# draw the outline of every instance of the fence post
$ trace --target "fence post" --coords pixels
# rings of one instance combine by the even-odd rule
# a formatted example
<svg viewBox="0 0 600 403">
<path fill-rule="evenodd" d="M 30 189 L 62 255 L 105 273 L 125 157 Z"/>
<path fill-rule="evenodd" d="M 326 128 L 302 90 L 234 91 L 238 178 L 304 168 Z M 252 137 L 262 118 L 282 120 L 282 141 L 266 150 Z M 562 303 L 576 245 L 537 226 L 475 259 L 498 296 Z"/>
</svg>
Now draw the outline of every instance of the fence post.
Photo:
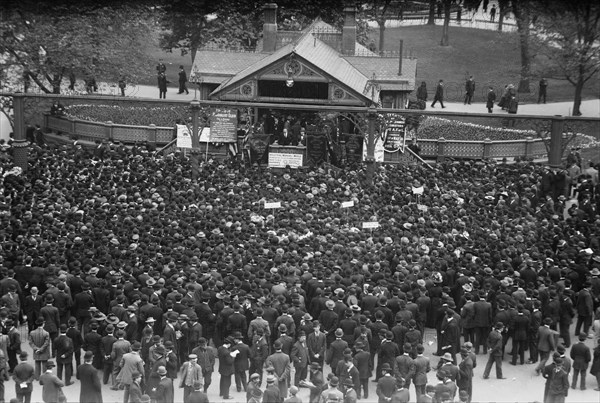
<svg viewBox="0 0 600 403">
<path fill-rule="evenodd" d="M 109 121 L 105 123 L 106 131 L 106 136 L 107 140 L 112 141 L 113 139 L 113 122 L 111 121 Z"/>
<path fill-rule="evenodd" d="M 529 136 L 526 138 L 525 145 L 525 157 L 528 158 L 532 157 L 533 155 L 533 147 L 534 141 L 533 137 Z"/>
<path fill-rule="evenodd" d="M 549 165 L 552 167 L 561 167 L 563 149 L 562 151 L 562 137 L 564 126 L 564 119 L 561 115 L 557 115 L 551 119 L 551 131 L 550 148 L 548 158 Z"/>
<path fill-rule="evenodd" d="M 43 114 L 43 128 L 44 132 L 46 132 L 48 128 L 49 124 L 48 122 L 49 118 L 48 119 L 49 113 L 45 112 Z"/>
<path fill-rule="evenodd" d="M 157 126 L 154 124 L 150 124 L 148 129 L 147 130 L 147 140 L 149 143 L 156 144 L 157 136 Z"/>
<path fill-rule="evenodd" d="M 445 144 L 446 140 L 442 137 L 440 137 L 437 142 L 437 162 L 444 162 L 445 160 Z"/>
<path fill-rule="evenodd" d="M 68 117 L 68 118 L 71 123 L 71 129 L 69 134 L 72 135 L 74 135 L 76 132 L 76 119 L 72 117 Z"/>
<path fill-rule="evenodd" d="M 483 154 L 483 159 L 489 159 L 491 154 L 492 141 L 488 138 L 487 137 L 484 141 Z"/>
</svg>

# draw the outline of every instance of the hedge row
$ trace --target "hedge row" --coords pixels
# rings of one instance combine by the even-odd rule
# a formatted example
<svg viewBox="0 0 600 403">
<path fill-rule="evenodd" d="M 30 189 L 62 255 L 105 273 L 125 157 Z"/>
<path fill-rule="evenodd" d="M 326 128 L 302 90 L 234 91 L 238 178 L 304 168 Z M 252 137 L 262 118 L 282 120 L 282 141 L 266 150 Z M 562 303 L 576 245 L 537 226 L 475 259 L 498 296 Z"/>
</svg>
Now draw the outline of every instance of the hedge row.
<svg viewBox="0 0 600 403">
<path fill-rule="evenodd" d="M 146 126 L 153 124 L 159 127 L 172 127 L 177 120 L 187 120 L 190 116 L 189 106 L 174 106 L 146 107 L 124 106 L 116 105 L 112 106 L 108 105 L 73 105 L 65 108 L 67 116 L 81 120 L 104 123 L 110 121 L 115 124 Z"/>
</svg>

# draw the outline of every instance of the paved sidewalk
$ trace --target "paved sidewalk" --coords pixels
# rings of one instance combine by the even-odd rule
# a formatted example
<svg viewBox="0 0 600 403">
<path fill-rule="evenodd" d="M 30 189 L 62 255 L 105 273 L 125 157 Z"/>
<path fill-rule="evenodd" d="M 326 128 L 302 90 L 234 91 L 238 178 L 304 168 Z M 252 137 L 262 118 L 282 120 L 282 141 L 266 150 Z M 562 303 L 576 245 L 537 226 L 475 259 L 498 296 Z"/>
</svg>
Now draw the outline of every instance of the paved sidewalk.
<svg viewBox="0 0 600 403">
<path fill-rule="evenodd" d="M 572 110 L 573 102 L 559 102 L 543 104 L 523 104 L 519 105 L 518 113 L 526 115 L 552 116 L 557 115 L 570 116 Z M 446 109 L 442 109 L 439 105 L 431 109 L 428 102 L 427 111 L 435 110 L 449 112 L 476 113 L 487 113 L 487 108 L 483 102 L 466 105 L 460 102 L 445 102 Z M 158 88 L 153 86 L 141 85 L 139 86 L 131 87 L 127 89 L 127 96 L 158 99 Z M 581 109 L 582 117 L 600 117 L 600 99 L 582 101 Z M 173 88 L 169 87 L 166 96 L 168 100 L 187 100 L 192 101 L 194 98 L 194 92 L 191 88 L 189 94 L 177 94 L 178 88 Z M 497 107 L 494 110 L 494 114 L 507 114 L 507 112 Z M 193 89 L 193 83 L 188 86 Z"/>
</svg>

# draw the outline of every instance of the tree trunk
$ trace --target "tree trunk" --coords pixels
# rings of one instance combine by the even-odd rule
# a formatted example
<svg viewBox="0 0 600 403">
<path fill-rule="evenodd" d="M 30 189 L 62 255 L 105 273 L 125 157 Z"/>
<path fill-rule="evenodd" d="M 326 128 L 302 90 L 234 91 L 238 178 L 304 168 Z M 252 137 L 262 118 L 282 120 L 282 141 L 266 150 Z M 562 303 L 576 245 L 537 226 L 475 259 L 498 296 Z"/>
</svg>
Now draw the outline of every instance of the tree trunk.
<svg viewBox="0 0 600 403">
<path fill-rule="evenodd" d="M 379 53 L 383 55 L 384 49 L 385 29 L 385 19 L 382 18 L 377 21 L 379 26 Z"/>
<path fill-rule="evenodd" d="M 449 28 L 451 9 L 451 0 L 444 0 L 443 7 L 444 5 L 444 20 L 443 29 L 442 33 L 441 46 L 449 46 Z"/>
<path fill-rule="evenodd" d="M 529 9 L 527 4 L 519 5 L 516 1 L 513 4 L 513 12 L 515 15 L 519 36 L 520 44 L 521 68 L 521 75 L 518 90 L 519 93 L 530 93 L 529 82 L 530 76 L 531 58 L 529 50 L 530 18 Z"/>
<path fill-rule="evenodd" d="M 504 8 L 502 7 L 502 3 L 499 3 L 498 20 L 498 31 L 501 32 L 502 32 L 503 28 L 504 12 Z"/>
<path fill-rule="evenodd" d="M 435 25 L 435 12 L 436 0 L 429 0 L 429 13 L 428 18 L 427 25 Z"/>
<path fill-rule="evenodd" d="M 577 83 L 576 82 L 575 90 L 573 108 L 572 115 L 575 116 L 581 116 L 580 105 L 581 107 L 582 95 L 582 91 L 584 86 L 585 80 L 584 82 L 583 74 L 580 72 Z M 580 66 L 580 70 L 581 72 L 581 68 Z"/>
</svg>

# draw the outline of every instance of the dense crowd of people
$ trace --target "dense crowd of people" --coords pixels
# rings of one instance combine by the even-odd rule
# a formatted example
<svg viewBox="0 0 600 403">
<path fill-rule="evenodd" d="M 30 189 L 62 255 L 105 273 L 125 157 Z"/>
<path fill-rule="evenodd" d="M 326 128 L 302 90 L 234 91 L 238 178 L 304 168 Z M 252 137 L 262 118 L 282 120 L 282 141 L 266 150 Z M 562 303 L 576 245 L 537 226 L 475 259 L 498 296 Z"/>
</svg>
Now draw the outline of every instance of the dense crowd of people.
<svg viewBox="0 0 600 403">
<path fill-rule="evenodd" d="M 213 385 L 223 399 L 231 398 L 232 383 L 254 403 L 298 402 L 298 386 L 310 388 L 310 403 L 351 402 L 376 394 L 380 403 L 471 401 L 474 369 L 484 353 L 488 355 L 483 375 L 503 378 L 502 360 L 512 353 L 511 365 L 535 363 L 535 372 L 546 377 L 545 401 L 560 401 L 577 382 L 583 390 L 588 369 L 600 383 L 600 277 L 600 234 L 598 173 L 593 166 L 570 174 L 568 183 L 555 178 L 562 174 L 532 163 L 446 162 L 433 171 L 425 167 L 380 166 L 371 181 L 364 171 L 331 171 L 318 168 L 277 171 L 246 166 L 237 160 L 204 162 L 199 180 L 192 180 L 190 161 L 179 155 L 158 156 L 142 148 L 106 147 L 101 152 L 75 144 L 66 146 L 32 145 L 27 173 L 13 169 L 8 147 L 0 158 L 0 302 L 0 355 L 7 361 L 0 384 L 14 378 L 17 398 L 28 400 L 35 380 L 42 384 L 44 401 L 59 401 L 62 387 L 70 386 L 74 372 L 81 382 L 81 401 L 101 401 L 102 384 L 124 391 L 124 402 L 174 402 L 174 381 L 183 389 L 185 402 L 208 402 L 205 392 Z M 425 329 L 435 329 L 439 364 L 423 354 Z M 29 337 L 22 341 L 17 326 L 26 323 Z M 264 209 L 266 202 L 281 201 L 281 209 Z M 33 351 L 33 364 L 21 346 L 27 342 Z M 435 371 L 438 384 L 429 383 L 429 371 Z M 362 229 L 364 222 L 378 223 L 375 229 Z M 574 344 L 570 324 L 576 319 Z M 594 351 L 584 344 L 594 337 Z M 372 391 L 370 378 L 378 383 Z"/>
</svg>

